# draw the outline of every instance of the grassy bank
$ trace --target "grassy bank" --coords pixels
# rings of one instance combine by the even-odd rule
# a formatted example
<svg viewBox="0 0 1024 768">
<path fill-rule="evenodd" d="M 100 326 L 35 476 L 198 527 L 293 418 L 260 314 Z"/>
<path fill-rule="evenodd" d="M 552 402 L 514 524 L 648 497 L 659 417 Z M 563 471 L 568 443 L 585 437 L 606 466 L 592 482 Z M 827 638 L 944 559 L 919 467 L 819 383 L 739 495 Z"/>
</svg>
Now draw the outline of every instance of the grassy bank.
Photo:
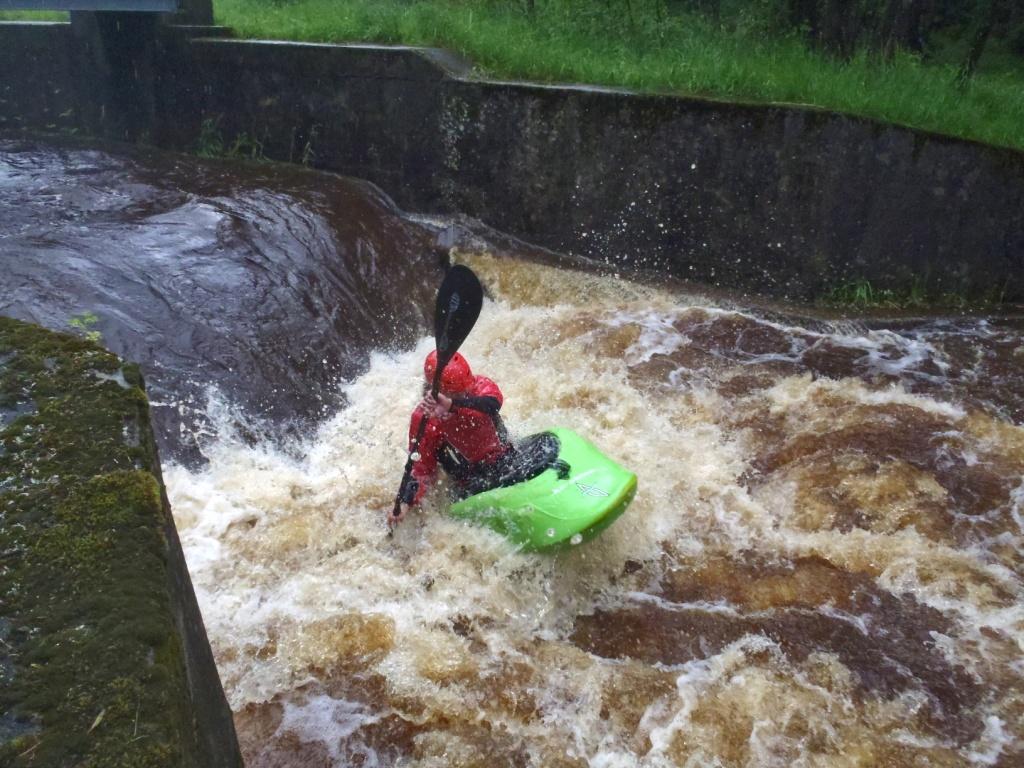
<svg viewBox="0 0 1024 768">
<path fill-rule="evenodd" d="M 532 15 L 522 9 L 527 5 L 465 0 L 216 0 L 216 22 L 231 26 L 243 37 L 311 41 L 370 41 L 447 47 L 473 60 L 481 75 L 551 82 L 581 82 L 740 101 L 806 104 L 994 144 L 1024 149 L 1024 70 L 1011 68 L 979 73 L 964 90 L 956 87 L 956 67 L 951 64 L 927 64 L 908 54 L 898 54 L 888 63 L 864 52 L 845 62 L 812 51 L 799 36 L 770 33 L 755 20 L 717 22 L 706 16 L 681 12 L 646 15 L 643 0 L 633 1 L 634 15 L 610 19 L 606 11 L 587 14 L 582 3 L 537 2 Z"/>
<path fill-rule="evenodd" d="M 68 12 L 50 11 L 0 11 L 0 22 L 7 21 L 51 21 L 66 22 L 70 19 Z"/>
</svg>

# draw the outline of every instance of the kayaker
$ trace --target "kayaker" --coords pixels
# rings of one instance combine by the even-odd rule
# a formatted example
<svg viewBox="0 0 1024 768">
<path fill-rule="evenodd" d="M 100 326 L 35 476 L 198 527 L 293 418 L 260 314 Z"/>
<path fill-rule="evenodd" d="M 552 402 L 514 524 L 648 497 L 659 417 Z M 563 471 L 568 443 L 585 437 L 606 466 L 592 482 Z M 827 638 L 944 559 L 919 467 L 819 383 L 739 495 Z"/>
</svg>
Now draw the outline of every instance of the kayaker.
<svg viewBox="0 0 1024 768">
<path fill-rule="evenodd" d="M 405 517 L 411 507 L 417 505 L 436 478 L 439 464 L 455 482 L 460 495 L 478 493 L 501 484 L 511 470 L 515 452 L 499 412 L 504 400 L 498 385 L 488 377 L 474 375 L 466 359 L 456 352 L 443 371 L 437 398 L 431 397 L 429 390 L 413 412 L 410 425 L 410 450 L 423 418 L 428 419 L 412 468 L 412 479 L 405 488 L 398 517 L 388 513 L 388 524 L 393 527 Z M 424 375 L 429 388 L 436 370 L 437 351 L 431 351 L 424 363 Z"/>
</svg>

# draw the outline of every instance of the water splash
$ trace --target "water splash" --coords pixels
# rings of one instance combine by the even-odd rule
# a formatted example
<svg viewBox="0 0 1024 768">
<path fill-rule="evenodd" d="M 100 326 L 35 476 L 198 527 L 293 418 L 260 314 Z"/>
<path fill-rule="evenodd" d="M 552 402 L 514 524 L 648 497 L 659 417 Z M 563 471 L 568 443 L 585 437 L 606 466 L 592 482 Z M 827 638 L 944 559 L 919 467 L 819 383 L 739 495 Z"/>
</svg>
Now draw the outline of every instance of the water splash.
<svg viewBox="0 0 1024 768">
<path fill-rule="evenodd" d="M 295 450 L 219 439 L 208 448 L 209 465 L 199 472 L 172 465 L 165 474 L 203 612 L 250 766 L 303 764 L 452 766 L 501 765 L 561 766 L 1010 764 L 1022 754 L 1020 703 L 1024 685 L 1020 504 L 1024 434 L 990 398 L 972 398 L 943 383 L 966 367 L 941 338 L 759 318 L 698 296 L 478 254 L 467 258 L 493 294 L 463 351 L 474 365 L 504 387 L 506 420 L 520 435 L 558 424 L 578 430 L 639 475 L 640 493 L 626 514 L 596 541 L 553 557 L 519 553 L 495 533 L 445 518 L 442 488 L 388 541 L 383 526 L 404 458 L 403 442 L 429 338 L 407 352 L 375 352 L 366 373 L 342 385 L 345 407 Z"/>
</svg>

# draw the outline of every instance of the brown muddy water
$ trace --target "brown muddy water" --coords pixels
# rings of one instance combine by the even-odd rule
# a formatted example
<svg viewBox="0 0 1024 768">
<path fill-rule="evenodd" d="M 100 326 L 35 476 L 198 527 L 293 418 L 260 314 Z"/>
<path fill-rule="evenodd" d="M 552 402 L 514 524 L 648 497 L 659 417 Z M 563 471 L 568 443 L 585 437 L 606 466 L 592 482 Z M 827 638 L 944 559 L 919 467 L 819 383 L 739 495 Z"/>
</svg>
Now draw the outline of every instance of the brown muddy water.
<svg viewBox="0 0 1024 768">
<path fill-rule="evenodd" d="M 1006 317 L 835 320 L 800 310 L 536 263 L 485 240 L 467 240 L 456 256 L 476 269 L 491 295 L 463 351 L 476 367 L 502 384 L 507 422 L 520 435 L 558 424 L 578 430 L 639 475 L 639 495 L 625 515 L 596 541 L 553 557 L 520 553 L 495 534 L 446 518 L 439 493 L 389 541 L 383 523 L 401 471 L 406 420 L 416 397 L 437 267 L 428 252 L 435 226 L 401 215 L 374 187 L 352 180 L 268 166 L 243 166 L 168 155 L 0 143 L 0 312 L 59 326 L 90 310 L 112 348 L 140 360 L 155 387 L 156 408 L 171 502 L 247 762 L 255 766 L 1014 766 L 1024 764 L 1024 383 L 1024 322 Z"/>
</svg>

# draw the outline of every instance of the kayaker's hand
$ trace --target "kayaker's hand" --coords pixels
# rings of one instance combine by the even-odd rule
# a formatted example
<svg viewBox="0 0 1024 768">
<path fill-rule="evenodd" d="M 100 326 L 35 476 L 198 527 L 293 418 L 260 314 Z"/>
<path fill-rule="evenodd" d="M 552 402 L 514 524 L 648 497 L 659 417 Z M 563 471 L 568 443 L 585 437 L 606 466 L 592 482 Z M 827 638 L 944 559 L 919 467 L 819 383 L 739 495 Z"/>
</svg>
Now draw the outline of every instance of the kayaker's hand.
<svg viewBox="0 0 1024 768">
<path fill-rule="evenodd" d="M 450 413 L 453 402 L 452 399 L 442 393 L 438 393 L 436 399 L 429 394 L 421 401 L 420 408 L 431 417 L 443 419 L 447 417 Z"/>
<path fill-rule="evenodd" d="M 400 503 L 399 508 L 399 514 L 396 516 L 389 512 L 387 518 L 387 523 L 389 530 L 393 529 L 405 518 L 409 511 L 411 505 L 404 503 Z"/>
</svg>

